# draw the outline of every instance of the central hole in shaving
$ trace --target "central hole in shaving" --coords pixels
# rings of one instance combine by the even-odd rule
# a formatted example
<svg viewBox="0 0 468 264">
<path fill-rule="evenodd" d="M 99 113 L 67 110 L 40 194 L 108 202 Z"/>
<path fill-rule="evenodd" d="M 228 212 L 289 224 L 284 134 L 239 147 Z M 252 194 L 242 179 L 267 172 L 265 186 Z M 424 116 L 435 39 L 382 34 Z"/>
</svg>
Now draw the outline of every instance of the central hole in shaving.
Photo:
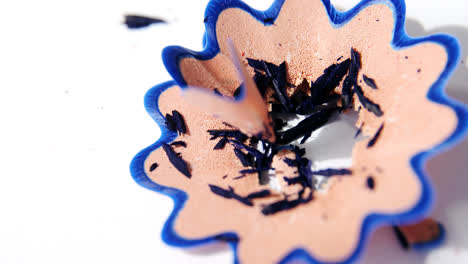
<svg viewBox="0 0 468 264">
<path fill-rule="evenodd" d="M 359 141 L 367 138 L 361 133 L 357 136 L 359 128 L 355 125 L 359 116 L 358 112 L 349 109 L 349 111 L 340 113 L 334 113 L 326 124 L 313 132 L 309 138 L 305 142 L 301 144 L 301 138 L 291 142 L 290 145 L 296 146 L 305 149 L 305 153 L 304 157 L 311 161 L 310 167 L 311 171 L 317 171 L 331 169 L 352 168 L 352 153 L 355 143 Z M 269 185 L 273 190 L 281 191 L 281 187 L 276 176 L 275 170 L 264 171 L 259 173 L 260 181 L 261 185 Z M 280 131 L 285 131 L 296 126 L 308 116 L 281 114 L 276 117 L 288 123 Z M 313 175 L 313 181 L 315 189 L 321 189 L 327 181 L 328 177 L 320 175 Z M 262 152 L 263 150 L 261 143 L 257 148 Z"/>
</svg>

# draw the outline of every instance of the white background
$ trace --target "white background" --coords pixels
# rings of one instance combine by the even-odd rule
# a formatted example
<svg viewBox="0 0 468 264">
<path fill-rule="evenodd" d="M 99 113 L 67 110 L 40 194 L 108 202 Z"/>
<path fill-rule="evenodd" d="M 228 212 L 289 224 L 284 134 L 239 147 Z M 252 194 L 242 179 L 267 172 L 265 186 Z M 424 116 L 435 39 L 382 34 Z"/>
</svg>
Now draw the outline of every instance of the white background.
<svg viewBox="0 0 468 264">
<path fill-rule="evenodd" d="M 232 263 L 232 253 L 225 247 L 185 250 L 168 247 L 160 239 L 161 228 L 173 205 L 169 198 L 142 188 L 133 181 L 129 172 L 129 164 L 134 155 L 159 137 L 158 127 L 146 113 L 143 104 L 143 96 L 150 87 L 169 79 L 160 58 L 162 47 L 174 44 L 200 50 L 203 30 L 203 14 L 207 1 L 163 1 L 159 0 L 111 1 L 82 0 L 78 1 L 18 1 L 0 2 L 0 263 Z M 429 169 L 439 195 L 434 215 L 445 223 L 448 230 L 448 241 L 444 247 L 427 253 L 416 252 L 402 253 L 388 228 L 380 231 L 374 237 L 364 259 L 364 263 L 468 263 L 468 231 L 466 227 L 468 212 L 467 172 L 463 165 L 468 153 L 468 140 L 429 163 Z M 442 31 L 456 35 L 468 50 L 468 3 L 464 0 L 406 0 L 410 34 L 419 35 Z M 166 25 L 157 25 L 140 31 L 128 31 L 121 23 L 124 13 L 134 13 L 163 17 L 170 22 Z M 467 66 L 462 64 L 448 88 L 449 94 L 468 103 Z M 334 0 L 335 4 L 346 9 L 356 4 L 358 0 Z M 266 9 L 271 1 L 248 1 L 248 3 L 259 9 Z M 465 52 L 463 60 L 468 63 Z"/>
</svg>

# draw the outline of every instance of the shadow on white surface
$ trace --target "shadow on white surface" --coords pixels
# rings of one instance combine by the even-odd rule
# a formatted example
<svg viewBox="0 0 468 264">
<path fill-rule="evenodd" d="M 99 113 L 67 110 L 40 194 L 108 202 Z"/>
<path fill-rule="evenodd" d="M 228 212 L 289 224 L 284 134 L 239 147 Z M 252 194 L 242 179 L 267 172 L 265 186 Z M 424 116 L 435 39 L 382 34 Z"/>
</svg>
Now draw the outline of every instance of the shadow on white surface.
<svg viewBox="0 0 468 264">
<path fill-rule="evenodd" d="M 228 243 L 223 242 L 219 241 L 221 242 L 216 242 L 205 245 L 198 246 L 186 249 L 185 252 L 186 253 L 190 255 L 205 255 L 218 254 L 222 251 L 226 251 L 230 250 L 230 247 Z"/>
</svg>

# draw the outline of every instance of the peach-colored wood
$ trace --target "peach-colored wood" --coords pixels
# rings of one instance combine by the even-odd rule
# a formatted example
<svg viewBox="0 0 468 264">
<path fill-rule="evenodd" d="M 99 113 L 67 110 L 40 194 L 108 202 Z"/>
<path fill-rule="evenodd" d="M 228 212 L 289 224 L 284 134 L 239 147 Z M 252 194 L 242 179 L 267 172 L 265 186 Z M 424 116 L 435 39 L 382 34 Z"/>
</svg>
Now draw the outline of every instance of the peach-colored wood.
<svg viewBox="0 0 468 264">
<path fill-rule="evenodd" d="M 316 258 L 323 261 L 337 261 L 345 259 L 355 250 L 364 218 L 370 212 L 397 213 L 411 209 L 420 198 L 421 192 L 420 181 L 412 170 L 409 161 L 416 153 L 430 148 L 444 140 L 456 126 L 456 117 L 451 109 L 428 100 L 426 95 L 431 85 L 437 80 L 447 61 L 446 50 L 435 44 L 427 43 L 401 50 L 393 50 L 390 44 L 394 22 L 391 9 L 383 4 L 371 6 L 363 10 L 347 24 L 339 28 L 332 28 L 321 0 L 286 0 L 274 25 L 266 27 L 246 13 L 239 9 L 227 9 L 220 14 L 216 29 L 221 51 L 216 57 L 205 62 L 186 57 L 180 63 L 182 73 L 188 84 L 211 89 L 216 88 L 229 95 L 239 84 L 234 67 L 229 59 L 225 39 L 231 38 L 243 56 L 272 62 L 278 64 L 285 60 L 288 65 L 289 82 L 299 84 L 303 78 L 314 81 L 327 67 L 341 56 L 348 58 L 352 46 L 362 53 L 362 72 L 375 79 L 379 89 L 373 90 L 362 83 L 365 95 L 381 106 L 384 115 L 379 118 L 365 110 L 361 110 L 357 124 L 365 122 L 364 133 L 372 136 L 384 121 L 385 126 L 375 146 L 369 149 L 366 142 L 360 142 L 355 145 L 352 156 L 352 175 L 348 177 L 331 177 L 327 192 L 315 192 L 313 201 L 289 211 L 281 212 L 267 217 L 261 214 L 261 201 L 255 201 L 255 207 L 248 207 L 238 202 L 217 196 L 210 192 L 207 184 L 215 184 L 222 187 L 233 186 L 237 192 L 244 194 L 264 188 L 254 175 L 237 180 L 232 180 L 242 168 L 230 146 L 218 151 L 212 150 L 217 141 L 209 141 L 208 129 L 225 128 L 221 122 L 195 109 L 181 100 L 178 87 L 172 87 L 160 96 L 159 105 L 163 115 L 177 108 L 185 118 L 191 134 L 177 138 L 187 142 L 187 148 L 177 147 L 192 168 L 192 179 L 188 179 L 172 167 L 162 150 L 156 150 L 148 157 L 145 167 L 150 178 L 160 184 L 177 188 L 187 192 L 189 198 L 175 222 L 175 231 L 183 237 L 199 238 L 227 231 L 234 231 L 241 237 L 237 252 L 242 263 L 273 263 L 285 256 L 289 251 L 297 247 L 305 248 Z M 376 185 L 373 191 L 366 187 L 367 176 L 374 176 Z M 149 172 L 149 167 L 154 162 L 161 164 L 154 172 Z M 221 179 L 226 173 L 229 178 Z"/>
<path fill-rule="evenodd" d="M 210 90 L 202 88 L 190 86 L 185 89 L 183 93 L 184 99 L 195 107 L 208 113 L 238 128 L 250 136 L 258 136 L 263 139 L 273 142 L 275 141 L 275 136 L 271 124 L 271 119 L 268 114 L 267 107 L 255 83 L 246 70 L 245 65 L 241 64 L 239 54 L 231 41 L 229 47 L 233 65 L 235 65 L 238 71 L 239 79 L 242 81 L 244 94 L 240 101 L 236 101 L 232 98 L 228 98 L 216 95 Z"/>
</svg>

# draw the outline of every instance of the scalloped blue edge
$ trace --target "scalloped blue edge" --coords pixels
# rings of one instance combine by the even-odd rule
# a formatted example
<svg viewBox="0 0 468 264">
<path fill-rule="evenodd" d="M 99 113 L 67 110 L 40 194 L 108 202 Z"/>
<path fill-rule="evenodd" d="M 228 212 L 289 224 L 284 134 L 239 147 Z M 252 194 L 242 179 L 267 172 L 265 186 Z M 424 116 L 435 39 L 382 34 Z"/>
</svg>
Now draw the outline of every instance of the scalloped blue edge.
<svg viewBox="0 0 468 264">
<path fill-rule="evenodd" d="M 446 67 L 427 94 L 428 99 L 437 103 L 448 106 L 454 110 L 458 118 L 458 124 L 452 135 L 439 145 L 429 150 L 416 154 L 410 161 L 411 166 L 421 181 L 422 187 L 422 193 L 421 198 L 411 210 L 400 214 L 385 214 L 371 213 L 363 221 L 359 243 L 352 255 L 340 263 L 351 263 L 358 259 L 361 254 L 372 231 L 379 226 L 385 225 L 409 223 L 426 215 L 432 206 L 434 199 L 434 192 L 425 174 L 423 166 L 430 157 L 447 149 L 461 140 L 468 130 L 468 110 L 464 105 L 446 96 L 444 92 L 444 88 L 451 74 L 455 69 L 460 56 L 460 50 L 457 40 L 451 36 L 440 34 L 419 38 L 412 38 L 407 36 L 404 28 L 406 8 L 403 0 L 364 0 L 348 11 L 344 12 L 337 11 L 328 0 L 322 0 L 331 22 L 336 28 L 344 25 L 363 9 L 373 4 L 385 3 L 392 8 L 395 19 L 394 37 L 391 43 L 394 49 L 400 49 L 425 42 L 433 42 L 444 47 L 448 56 Z M 176 46 L 166 47 L 163 51 L 163 61 L 168 71 L 175 81 L 166 82 L 156 86 L 149 90 L 145 97 L 145 106 L 150 116 L 154 119 L 161 129 L 161 138 L 156 142 L 143 150 L 135 156 L 131 163 L 130 168 L 132 176 L 137 183 L 144 187 L 170 196 L 174 202 L 174 209 L 164 225 L 162 232 L 162 239 L 167 244 L 180 247 L 188 247 L 201 245 L 227 239 L 234 252 L 234 262 L 238 263 L 237 249 L 238 237 L 235 233 L 229 232 L 198 239 L 186 239 L 176 234 L 174 230 L 174 221 L 187 199 L 187 194 L 180 190 L 159 185 L 149 179 L 144 170 L 144 162 L 148 155 L 163 143 L 173 141 L 178 135 L 168 130 L 164 124 L 164 118 L 158 108 L 158 97 L 165 90 L 176 83 L 183 88 L 186 84 L 179 69 L 179 61 L 185 57 L 191 57 L 202 60 L 207 60 L 212 58 L 220 51 L 216 39 L 215 24 L 220 13 L 227 8 L 240 8 L 247 12 L 262 23 L 265 18 L 273 18 L 272 22 L 264 26 L 273 24 L 285 0 L 275 0 L 268 10 L 262 11 L 255 10 L 239 0 L 211 0 L 208 5 L 205 12 L 206 22 L 206 32 L 203 37 L 204 51 L 197 52 Z M 312 263 L 324 263 L 317 260 L 303 248 L 298 248 L 293 250 L 282 259 L 279 263 L 286 263 L 292 260 L 302 260 Z M 418 248 L 425 248 L 435 246 L 443 241 L 445 232 L 443 232 L 439 239 Z"/>
</svg>

